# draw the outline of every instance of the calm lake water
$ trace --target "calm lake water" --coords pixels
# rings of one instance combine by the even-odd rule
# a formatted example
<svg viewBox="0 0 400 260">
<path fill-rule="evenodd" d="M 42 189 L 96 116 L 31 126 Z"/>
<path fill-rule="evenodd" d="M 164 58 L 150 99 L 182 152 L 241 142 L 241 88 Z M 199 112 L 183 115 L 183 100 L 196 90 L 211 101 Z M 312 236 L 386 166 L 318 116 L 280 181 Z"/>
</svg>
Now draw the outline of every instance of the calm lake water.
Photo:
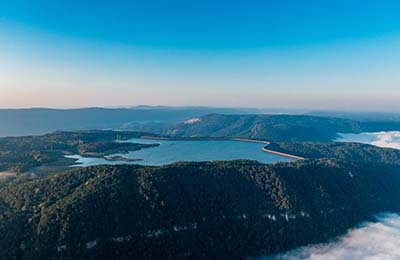
<svg viewBox="0 0 400 260">
<path fill-rule="evenodd" d="M 256 143 L 228 140 L 224 140 L 218 141 L 214 140 L 206 141 L 178 141 L 160 140 L 138 139 L 131 139 L 127 142 L 138 143 L 157 143 L 161 145 L 157 147 L 147 148 L 137 151 L 133 151 L 126 154 L 115 154 L 129 158 L 142 159 L 142 161 L 129 162 L 119 161 L 108 161 L 102 158 L 92 158 L 82 157 L 78 155 L 68 156 L 70 158 L 78 159 L 76 166 L 90 166 L 102 164 L 116 165 L 117 164 L 136 164 L 158 166 L 168 164 L 179 161 L 198 161 L 221 160 L 231 160 L 242 159 L 255 160 L 264 163 L 269 163 L 293 161 L 292 159 L 264 152 L 260 149 L 265 145 L 260 143 Z"/>
</svg>

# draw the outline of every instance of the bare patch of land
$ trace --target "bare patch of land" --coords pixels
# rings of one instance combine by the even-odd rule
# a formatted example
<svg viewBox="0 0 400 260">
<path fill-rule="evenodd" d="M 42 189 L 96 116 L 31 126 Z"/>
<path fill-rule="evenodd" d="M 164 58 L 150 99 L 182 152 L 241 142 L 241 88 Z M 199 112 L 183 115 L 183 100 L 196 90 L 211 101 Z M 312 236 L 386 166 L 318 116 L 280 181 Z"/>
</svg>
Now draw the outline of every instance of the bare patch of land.
<svg viewBox="0 0 400 260">
<path fill-rule="evenodd" d="M 16 175 L 16 173 L 8 172 L 0 172 L 0 179 L 3 179 L 11 177 L 15 177 Z"/>
</svg>

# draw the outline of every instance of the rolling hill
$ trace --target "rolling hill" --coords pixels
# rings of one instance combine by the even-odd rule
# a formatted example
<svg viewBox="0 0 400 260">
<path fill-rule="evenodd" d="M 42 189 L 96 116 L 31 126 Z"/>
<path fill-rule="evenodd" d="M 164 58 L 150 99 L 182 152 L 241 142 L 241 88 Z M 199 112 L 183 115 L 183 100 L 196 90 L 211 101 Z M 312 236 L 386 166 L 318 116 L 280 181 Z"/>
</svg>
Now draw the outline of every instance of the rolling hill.
<svg viewBox="0 0 400 260">
<path fill-rule="evenodd" d="M 233 115 L 212 114 L 198 117 L 184 121 L 169 128 L 164 134 L 173 137 L 235 137 L 257 139 L 261 139 L 278 142 L 305 141 L 331 141 L 337 137 L 337 133 L 356 133 L 368 131 L 400 130 L 400 122 L 364 122 L 340 118 L 299 115 Z"/>
<path fill-rule="evenodd" d="M 400 181 L 399 168 L 382 164 L 367 164 L 326 159 L 268 165 L 250 161 L 179 163 L 161 167 L 123 166 L 99 166 L 77 169 L 40 179 L 15 180 L 0 187 L 0 259 L 208 259 L 243 259 L 247 257 L 272 254 L 310 243 L 322 242 L 341 234 L 358 223 L 367 220 L 374 214 L 385 211 L 399 211 Z"/>
</svg>

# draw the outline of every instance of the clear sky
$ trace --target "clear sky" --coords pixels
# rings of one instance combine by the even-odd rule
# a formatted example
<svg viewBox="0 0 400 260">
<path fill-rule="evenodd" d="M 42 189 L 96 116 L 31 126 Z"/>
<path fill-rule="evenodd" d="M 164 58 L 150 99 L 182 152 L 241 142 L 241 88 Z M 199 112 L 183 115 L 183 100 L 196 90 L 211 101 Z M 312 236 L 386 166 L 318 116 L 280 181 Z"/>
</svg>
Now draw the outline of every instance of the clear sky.
<svg viewBox="0 0 400 260">
<path fill-rule="evenodd" d="M 0 107 L 73 107 L 139 105 L 188 105 L 326 109 L 353 110 L 400 111 L 400 1 L 374 0 L 322 0 L 229 1 L 225 0 L 181 1 L 115 1 L 53 0 L 44 1 L 26 0 L 0 0 Z"/>
</svg>

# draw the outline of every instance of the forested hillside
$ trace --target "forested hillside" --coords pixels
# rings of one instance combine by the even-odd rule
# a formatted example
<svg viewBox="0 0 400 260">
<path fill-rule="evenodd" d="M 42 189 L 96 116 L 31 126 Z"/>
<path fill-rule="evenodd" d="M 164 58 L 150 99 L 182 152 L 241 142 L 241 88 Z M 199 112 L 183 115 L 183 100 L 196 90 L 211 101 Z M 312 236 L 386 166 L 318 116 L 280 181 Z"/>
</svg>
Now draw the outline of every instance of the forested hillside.
<svg viewBox="0 0 400 260">
<path fill-rule="evenodd" d="M 0 259 L 159 259 L 245 259 L 249 257 L 272 254 L 311 243 L 323 242 L 333 238 L 378 213 L 391 211 L 400 213 L 400 151 L 353 143 L 311 142 L 281 142 L 268 144 L 267 148 L 304 157 L 304 161 L 266 165 L 250 160 L 177 163 L 160 167 L 147 167 L 135 165 L 99 166 L 70 170 L 55 174 L 53 166 L 68 166 L 71 162 L 63 156 L 74 153 L 93 156 L 103 156 L 135 149 L 147 148 L 147 144 L 136 144 L 114 141 L 134 138 L 149 134 L 137 132 L 91 131 L 57 132 L 48 135 L 13 138 L 0 138 L 0 170 L 23 172 L 47 166 L 51 175 L 41 177 L 22 174 L 14 179 L 10 178 L 0 181 Z M 357 125 L 344 121 L 342 126 L 357 129 Z M 326 127 L 336 123 L 327 120 Z"/>
<path fill-rule="evenodd" d="M 124 140 L 132 138 L 136 138 L 147 134 L 139 132 L 117 131 L 109 131 L 91 130 L 89 131 L 63 132 L 56 132 L 40 136 L 12 137 L 0 138 L 0 171 L 9 171 L 19 173 L 29 172 L 40 167 L 41 172 L 47 172 L 63 170 L 68 166 L 74 164 L 74 159 L 65 158 L 64 155 L 77 154 L 84 156 L 101 157 L 116 153 L 124 153 L 154 146 L 156 144 L 139 144 L 123 142 L 116 142 L 116 140 Z"/>
<path fill-rule="evenodd" d="M 337 133 L 357 133 L 367 131 L 400 130 L 400 122 L 363 122 L 340 118 L 297 115 L 230 115 L 212 114 L 185 121 L 170 128 L 165 134 L 174 137 L 236 137 L 258 139 L 262 139 L 277 142 L 312 141 L 331 141 L 337 137 Z"/>
<path fill-rule="evenodd" d="M 314 242 L 320 242 L 342 233 L 359 222 L 366 220 L 373 214 L 385 211 L 397 211 L 400 207 L 400 176 L 398 167 L 361 163 L 353 163 L 328 159 L 269 165 L 265 165 L 250 161 L 181 163 L 160 167 L 120 166 L 100 166 L 78 169 L 36 180 L 19 180 L 0 188 L 0 259 L 110 259 L 244 259 L 250 256 L 265 255 Z"/>
<path fill-rule="evenodd" d="M 389 148 L 381 148 L 371 145 L 358 143 L 328 142 L 281 142 L 277 143 L 271 143 L 265 148 L 279 152 L 286 153 L 306 158 L 316 159 L 317 158 L 333 158 L 350 161 L 391 164 L 400 165 L 400 150 Z"/>
</svg>

